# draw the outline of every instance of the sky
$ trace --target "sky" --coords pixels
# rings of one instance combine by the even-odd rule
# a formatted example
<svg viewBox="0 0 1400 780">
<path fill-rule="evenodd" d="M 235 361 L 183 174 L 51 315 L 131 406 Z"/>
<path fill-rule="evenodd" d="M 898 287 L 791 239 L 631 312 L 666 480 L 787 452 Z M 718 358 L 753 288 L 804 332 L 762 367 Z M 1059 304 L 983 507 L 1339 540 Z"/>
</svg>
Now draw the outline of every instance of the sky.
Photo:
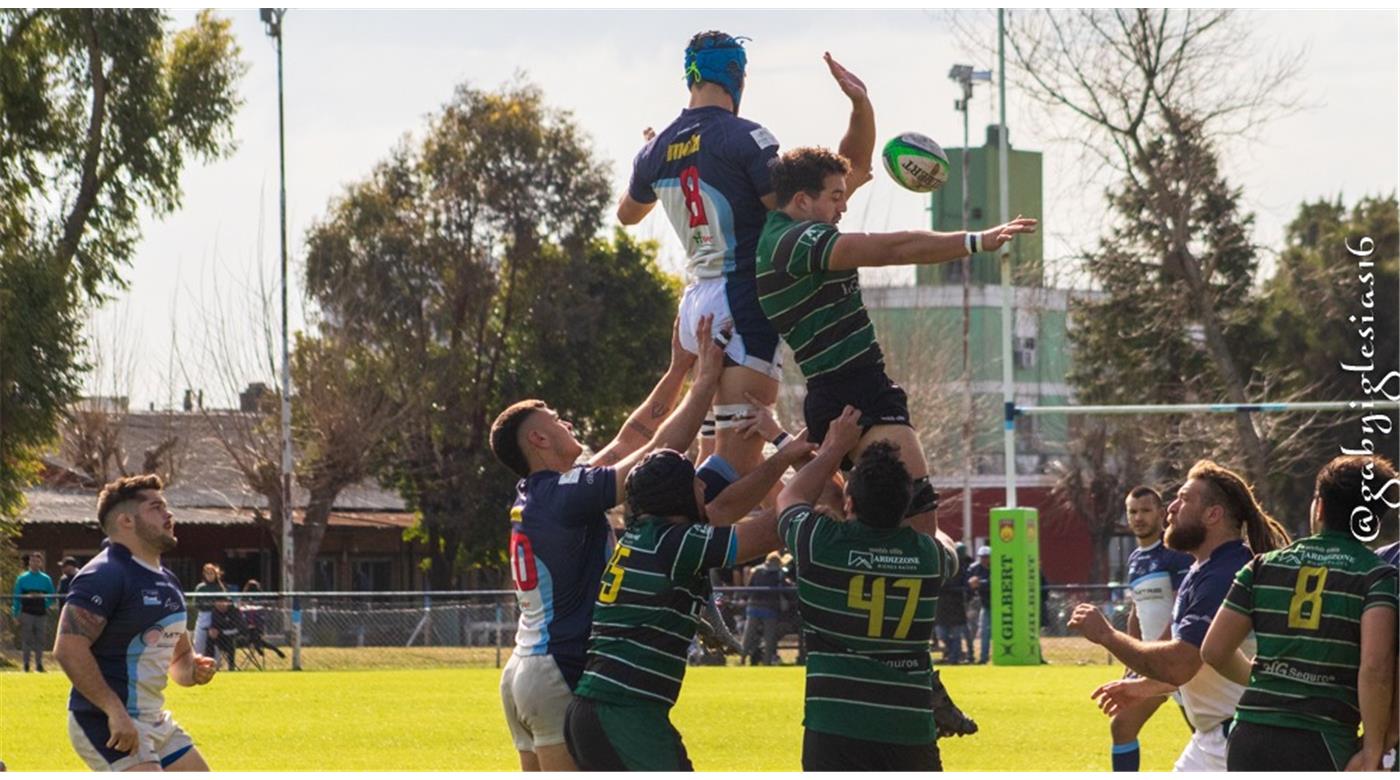
<svg viewBox="0 0 1400 780">
<path fill-rule="evenodd" d="M 685 106 L 681 53 L 692 33 L 713 28 L 748 37 L 749 72 L 741 113 L 771 129 L 785 148 L 812 144 L 837 145 L 850 108 L 820 59 L 827 50 L 866 82 L 874 105 L 880 142 L 903 131 L 921 131 L 948 147 L 961 146 L 961 116 L 952 108 L 959 89 L 945 76 L 953 63 L 993 67 L 959 45 L 946 13 L 933 11 L 357 11 L 291 10 L 283 25 L 292 329 L 305 323 L 308 309 L 298 284 L 306 232 L 348 185 L 362 178 L 398 143 L 422 130 L 460 82 L 495 88 L 520 73 L 541 87 L 550 105 L 572 112 L 600 157 L 611 162 L 615 193 L 623 191 L 644 127 L 663 127 Z M 190 164 L 182 178 L 183 207 L 164 218 L 148 217 L 123 290 L 92 316 L 87 330 L 98 367 L 88 379 L 89 394 L 130 396 L 134 408 L 178 406 L 185 387 L 203 390 L 208 406 L 230 406 L 246 382 L 274 377 L 268 347 L 281 333 L 274 319 L 279 260 L 276 57 L 255 9 L 225 11 L 249 67 L 240 87 L 244 102 L 235 122 L 236 153 L 220 161 Z M 1398 20 L 1396 12 L 1244 12 L 1259 58 L 1297 53 L 1305 64 L 1294 85 L 1303 105 L 1226 148 L 1224 169 L 1256 216 L 1255 241 L 1272 250 L 1280 246 L 1285 225 L 1304 200 L 1393 193 L 1397 183 Z M 1074 142 L 1061 139 L 1063 123 L 1012 90 L 1006 104 L 1012 145 L 1044 152 L 1047 267 L 1065 283 L 1072 277 L 1074 252 L 1094 242 L 1102 229 L 1104 183 L 1089 176 Z M 875 181 L 854 196 L 842 229 L 877 231 L 928 227 L 927 198 L 903 191 L 878 170 Z M 658 210 L 632 232 L 661 241 L 663 264 L 679 271 L 679 244 Z M 970 111 L 974 146 L 997 117 L 994 90 L 980 84 Z M 872 275 L 867 284 L 912 284 L 912 268 Z M 965 18 L 994 32 L 995 14 L 983 10 Z M 189 25 L 194 11 L 175 11 L 174 25 Z"/>
</svg>

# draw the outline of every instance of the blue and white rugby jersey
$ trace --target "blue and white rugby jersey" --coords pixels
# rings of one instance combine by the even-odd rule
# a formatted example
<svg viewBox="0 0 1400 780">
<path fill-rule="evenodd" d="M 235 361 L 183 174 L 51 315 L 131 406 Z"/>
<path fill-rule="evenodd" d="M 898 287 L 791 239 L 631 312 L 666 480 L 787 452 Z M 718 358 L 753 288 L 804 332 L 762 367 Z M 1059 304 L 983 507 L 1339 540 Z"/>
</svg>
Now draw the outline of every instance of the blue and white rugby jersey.
<svg viewBox="0 0 1400 780">
<path fill-rule="evenodd" d="M 1151 547 L 1134 549 L 1129 556 L 1128 565 L 1129 586 L 1132 594 L 1143 640 L 1153 641 L 1160 638 L 1170 624 L 1175 595 L 1187 573 L 1195 561 L 1191 555 L 1166 548 L 1160 539 Z"/>
<path fill-rule="evenodd" d="M 752 275 L 757 244 L 767 211 L 760 198 L 772 192 L 770 168 L 778 153 L 778 140 L 759 124 L 737 116 L 725 108 L 709 106 L 683 110 L 678 118 L 646 144 L 636 157 L 629 187 L 630 198 L 640 203 L 660 202 L 686 250 L 688 271 L 698 278 L 714 278 L 736 272 Z"/>
<path fill-rule="evenodd" d="M 518 483 L 516 498 L 510 510 L 511 529 L 509 552 L 520 615 L 516 635 L 516 656 L 552 655 L 571 688 L 577 684 L 586 662 L 587 641 L 591 630 L 592 612 L 604 567 L 611 553 L 613 538 L 605 513 L 616 504 L 616 473 L 614 469 L 578 466 L 562 474 L 547 470 L 537 471 Z"/>
<path fill-rule="evenodd" d="M 72 580 L 65 607 L 83 609 L 108 619 L 104 632 L 92 643 L 92 651 L 104 680 L 125 703 L 128 713 L 135 718 L 149 720 L 158 716 L 164 707 L 164 690 L 168 681 L 168 671 L 179 638 L 186 633 L 186 607 L 179 581 L 168 569 L 154 567 L 134 557 L 127 547 L 109 542 Z M 101 711 L 74 688 L 70 694 L 69 709 L 75 712 L 96 712 Z"/>
</svg>

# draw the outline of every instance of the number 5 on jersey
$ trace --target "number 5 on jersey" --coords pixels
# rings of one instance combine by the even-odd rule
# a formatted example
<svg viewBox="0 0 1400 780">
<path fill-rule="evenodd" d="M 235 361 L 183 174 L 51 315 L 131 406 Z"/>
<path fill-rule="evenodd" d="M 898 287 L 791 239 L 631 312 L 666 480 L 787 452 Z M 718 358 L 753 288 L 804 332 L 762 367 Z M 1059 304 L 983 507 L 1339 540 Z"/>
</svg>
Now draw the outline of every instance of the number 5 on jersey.
<svg viewBox="0 0 1400 780">
<path fill-rule="evenodd" d="M 622 560 L 630 555 L 630 548 L 618 545 L 604 574 L 604 580 L 597 600 L 602 603 L 613 603 L 619 594 L 625 572 L 621 565 Z"/>
</svg>

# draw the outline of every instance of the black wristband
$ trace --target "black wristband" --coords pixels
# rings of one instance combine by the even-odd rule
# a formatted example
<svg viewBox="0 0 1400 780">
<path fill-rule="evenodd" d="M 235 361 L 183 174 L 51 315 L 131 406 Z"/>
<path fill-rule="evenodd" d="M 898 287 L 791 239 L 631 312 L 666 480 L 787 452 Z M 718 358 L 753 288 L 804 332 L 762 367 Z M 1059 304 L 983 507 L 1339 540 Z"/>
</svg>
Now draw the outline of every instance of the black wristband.
<svg viewBox="0 0 1400 780">
<path fill-rule="evenodd" d="M 790 434 L 785 431 L 781 431 L 771 442 L 775 447 L 780 449 L 791 437 Z"/>
</svg>

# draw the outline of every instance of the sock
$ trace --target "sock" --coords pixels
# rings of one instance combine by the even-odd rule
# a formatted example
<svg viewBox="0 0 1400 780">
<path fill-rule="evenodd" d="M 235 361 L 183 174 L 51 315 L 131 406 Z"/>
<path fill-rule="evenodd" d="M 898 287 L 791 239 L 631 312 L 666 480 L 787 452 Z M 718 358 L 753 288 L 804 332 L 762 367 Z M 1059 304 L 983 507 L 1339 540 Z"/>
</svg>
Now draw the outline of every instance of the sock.
<svg viewBox="0 0 1400 780">
<path fill-rule="evenodd" d="M 1140 748 L 1138 740 L 1129 743 L 1112 745 L 1112 772 L 1138 772 L 1140 765 Z"/>
</svg>

